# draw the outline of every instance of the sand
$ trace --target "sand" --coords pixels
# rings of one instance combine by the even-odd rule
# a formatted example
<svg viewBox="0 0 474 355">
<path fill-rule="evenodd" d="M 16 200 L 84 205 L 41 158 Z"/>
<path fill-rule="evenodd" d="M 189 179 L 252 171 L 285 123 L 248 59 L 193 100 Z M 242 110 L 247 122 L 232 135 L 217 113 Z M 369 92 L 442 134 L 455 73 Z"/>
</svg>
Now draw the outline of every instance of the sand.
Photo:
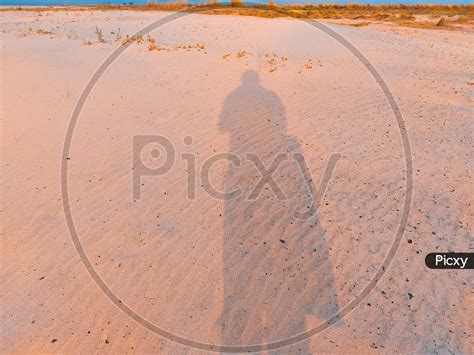
<svg viewBox="0 0 474 355">
<path fill-rule="evenodd" d="M 69 201 L 79 239 L 96 272 L 119 299 L 143 318 L 175 335 L 203 343 L 234 346 L 273 343 L 311 329 L 344 308 L 362 292 L 384 260 L 393 243 L 406 197 L 405 160 L 399 129 L 385 95 L 357 59 L 328 35 L 296 19 L 272 19 L 192 14 L 152 31 L 151 38 L 132 44 L 101 77 L 84 106 L 73 137 L 68 162 Z M 1 353 L 99 353 L 206 353 L 154 334 L 119 310 L 94 282 L 78 255 L 66 225 L 61 192 L 61 162 L 66 130 L 78 97 L 97 68 L 127 36 L 167 14 L 158 12 L 92 11 L 62 12 L 3 12 L 1 20 L 2 144 Z M 363 301 L 341 321 L 308 339 L 270 353 L 472 352 L 473 306 L 472 273 L 468 270 L 429 270 L 424 265 L 425 255 L 437 251 L 473 251 L 473 80 L 474 44 L 472 33 L 373 26 L 359 28 L 327 24 L 357 47 L 380 72 L 402 111 L 412 148 L 414 190 L 408 224 L 395 256 L 382 278 Z M 165 175 L 143 177 L 139 182 L 140 198 L 133 197 L 133 136 L 163 135 L 175 146 L 175 164 Z M 275 181 L 288 197 L 280 201 L 269 184 L 256 199 L 216 200 L 205 191 L 228 191 L 238 186 L 248 193 L 259 182 L 260 172 L 245 155 L 254 152 L 267 169 L 280 151 L 302 154 L 313 180 L 307 185 L 294 161 L 285 161 L 275 173 Z M 332 153 L 340 154 L 319 209 L 310 219 L 296 220 L 294 212 L 311 204 L 310 188 L 316 191 Z M 203 178 L 200 173 L 211 157 L 220 153 L 231 154 L 242 160 L 240 168 L 219 160 Z M 165 160 L 147 145 L 140 155 L 148 166 L 158 166 Z M 187 184 L 190 178 L 195 180 L 195 198 L 188 199 Z M 184 159 L 191 154 L 196 163 L 195 179 Z"/>
</svg>

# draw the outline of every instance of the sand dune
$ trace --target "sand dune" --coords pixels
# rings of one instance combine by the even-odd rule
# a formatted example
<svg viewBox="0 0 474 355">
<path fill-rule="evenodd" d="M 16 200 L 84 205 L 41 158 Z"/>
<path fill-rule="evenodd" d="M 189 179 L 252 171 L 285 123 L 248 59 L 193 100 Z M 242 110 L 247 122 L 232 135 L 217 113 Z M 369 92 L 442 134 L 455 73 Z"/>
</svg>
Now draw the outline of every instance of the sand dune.
<svg viewBox="0 0 474 355">
<path fill-rule="evenodd" d="M 99 79 L 84 107 L 74 133 L 68 162 L 69 198 L 79 238 L 96 272 L 119 299 L 140 316 L 172 334 L 201 343 L 234 346 L 265 344 L 286 339 L 318 326 L 361 294 L 384 260 L 397 232 L 405 197 L 405 159 L 399 129 L 386 97 L 360 62 L 334 39 L 298 20 L 192 14 L 164 25 L 130 46 Z M 2 134 L 2 352 L 130 352 L 205 353 L 162 337 L 136 323 L 114 305 L 92 279 L 77 254 L 65 222 L 61 193 L 61 154 L 71 113 L 81 92 L 99 65 L 129 36 L 167 13 L 101 12 L 5 12 L 1 18 Z M 382 26 L 357 28 L 329 25 L 364 53 L 386 81 L 402 111 L 411 143 L 414 173 L 414 191 L 408 225 L 396 255 L 383 277 L 359 306 L 334 325 L 306 340 L 270 352 L 275 353 L 442 352 L 469 353 L 472 349 L 472 273 L 466 270 L 428 270 L 424 264 L 425 254 L 437 251 L 469 251 L 472 247 L 473 86 L 472 67 L 474 52 L 472 33 L 391 28 Z M 173 144 L 176 162 L 165 175 L 142 177 L 139 183 L 140 199 L 133 195 L 133 136 L 161 135 Z M 295 160 L 286 159 L 273 177 L 288 199 L 281 200 L 270 184 L 255 199 L 247 199 L 260 179 L 260 171 L 246 154 L 253 152 L 267 169 L 280 153 L 302 154 L 312 178 L 308 183 Z M 320 207 L 309 219 L 297 219 L 294 213 L 311 205 L 332 153 L 340 154 Z M 140 157 L 149 168 L 163 164 L 166 152 L 154 143 L 144 145 Z M 202 172 L 216 154 L 234 155 L 241 166 L 218 160 L 206 174 Z M 227 200 L 210 195 L 211 188 L 218 192 L 240 189 L 243 195 Z M 193 155 L 196 169 L 189 168 L 186 158 Z M 189 199 L 189 181 L 194 181 L 193 198 Z M 150 49 L 151 43 L 164 50 Z"/>
</svg>

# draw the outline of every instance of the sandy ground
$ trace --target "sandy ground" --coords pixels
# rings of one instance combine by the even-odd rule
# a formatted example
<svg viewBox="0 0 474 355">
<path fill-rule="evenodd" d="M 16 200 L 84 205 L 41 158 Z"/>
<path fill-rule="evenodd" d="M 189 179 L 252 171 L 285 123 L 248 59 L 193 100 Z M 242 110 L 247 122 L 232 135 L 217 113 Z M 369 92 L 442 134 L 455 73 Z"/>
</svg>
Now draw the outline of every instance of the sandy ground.
<svg viewBox="0 0 474 355">
<path fill-rule="evenodd" d="M 102 76 L 84 107 L 73 138 L 69 160 L 69 194 L 74 221 L 84 249 L 99 275 L 121 301 L 152 323 L 182 337 L 211 344 L 246 345 L 278 341 L 308 330 L 342 309 L 363 290 L 387 255 L 400 219 L 405 193 L 405 162 L 399 131 L 385 96 L 362 65 L 346 49 L 320 31 L 298 20 L 188 15 L 150 33 L 160 50 L 149 51 L 150 41 L 131 45 Z M 92 353 L 105 351 L 112 353 L 202 353 L 149 332 L 119 310 L 94 283 L 79 257 L 69 235 L 62 208 L 60 170 L 65 133 L 75 103 L 97 67 L 128 36 L 166 13 L 88 12 L 5 12 L 1 18 L 2 186 L 1 353 L 41 352 Z M 277 350 L 272 353 L 358 353 L 365 352 L 468 353 L 473 352 L 473 282 L 470 270 L 451 271 L 429 270 L 423 265 L 426 253 L 438 251 L 468 251 L 473 249 L 473 78 L 474 49 L 472 33 L 407 29 L 376 26 L 358 28 L 329 25 L 362 51 L 383 76 L 403 112 L 413 151 L 414 193 L 408 225 L 395 258 L 382 278 L 364 301 L 341 321 L 308 340 Z M 267 168 L 278 152 L 302 153 L 316 188 L 332 152 L 341 154 L 318 212 L 309 220 L 295 220 L 293 211 L 310 204 L 304 182 L 291 161 L 282 163 L 274 178 L 289 199 L 279 201 L 268 184 L 254 201 L 213 199 L 206 191 L 211 183 L 219 192 L 240 186 L 246 192 L 258 182 L 259 171 L 246 160 L 237 168 L 221 160 L 209 171 L 209 182 L 200 175 L 204 165 L 217 153 L 231 153 L 243 160 L 247 152 L 255 152 Z M 139 200 L 132 197 L 133 137 L 139 135 L 163 135 L 174 145 L 176 162 L 168 173 L 141 179 Z M 182 154 L 193 154 L 196 164 L 195 199 L 187 198 L 187 182 L 191 172 Z M 139 156 L 151 167 L 163 164 L 164 152 L 158 157 L 147 144 Z"/>
</svg>

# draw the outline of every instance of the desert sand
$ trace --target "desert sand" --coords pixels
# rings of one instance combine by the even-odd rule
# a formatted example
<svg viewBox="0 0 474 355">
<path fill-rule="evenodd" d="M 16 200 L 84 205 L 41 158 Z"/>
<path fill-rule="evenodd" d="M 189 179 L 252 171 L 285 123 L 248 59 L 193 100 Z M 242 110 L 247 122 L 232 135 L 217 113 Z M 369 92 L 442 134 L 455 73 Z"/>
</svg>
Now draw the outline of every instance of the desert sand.
<svg viewBox="0 0 474 355">
<path fill-rule="evenodd" d="M 80 242 L 97 274 L 122 303 L 151 323 L 175 335 L 201 343 L 234 346 L 266 344 L 289 338 L 318 326 L 357 297 L 377 272 L 394 242 L 406 195 L 406 159 L 398 126 L 385 95 L 367 70 L 348 50 L 321 31 L 297 19 L 272 19 L 191 14 L 167 24 L 138 39 L 127 37 L 169 13 L 120 11 L 1 12 L 2 213 L 1 272 L 1 353 L 208 353 L 155 334 L 126 315 L 102 292 L 81 261 L 66 225 L 61 190 L 62 151 L 71 114 L 84 88 L 102 62 L 125 41 L 133 42 L 101 76 L 84 106 L 75 129 L 67 162 L 69 203 Z M 371 292 L 346 317 L 310 338 L 270 352 L 275 353 L 369 353 L 373 352 L 470 353 L 473 348 L 473 277 L 471 270 L 429 270 L 423 262 L 427 253 L 439 251 L 473 251 L 473 190 L 474 44 L 472 32 L 400 28 L 378 25 L 359 28 L 326 23 L 358 48 L 379 71 L 401 109 L 411 144 L 414 186 L 408 223 L 394 259 Z M 139 182 L 140 198 L 133 197 L 133 136 L 162 135 L 175 147 L 175 163 L 165 175 L 143 177 Z M 222 192 L 238 187 L 247 193 L 259 182 L 259 169 L 245 158 L 246 152 L 256 153 L 267 169 L 278 152 L 301 153 L 313 178 L 308 188 L 294 162 L 284 161 L 273 177 L 288 199 L 279 201 L 272 186 L 265 185 L 257 199 L 224 200 L 210 196 L 209 187 Z M 316 214 L 305 220 L 295 220 L 294 211 L 311 205 L 310 188 L 317 188 L 333 152 L 341 154 Z M 147 144 L 138 156 L 150 167 L 160 166 L 166 157 Z M 203 177 L 201 173 L 211 157 L 230 153 L 244 161 L 238 168 L 221 159 Z M 194 198 L 189 199 L 189 179 L 195 181 Z M 196 169 L 189 168 L 185 156 L 194 156 Z"/>
</svg>

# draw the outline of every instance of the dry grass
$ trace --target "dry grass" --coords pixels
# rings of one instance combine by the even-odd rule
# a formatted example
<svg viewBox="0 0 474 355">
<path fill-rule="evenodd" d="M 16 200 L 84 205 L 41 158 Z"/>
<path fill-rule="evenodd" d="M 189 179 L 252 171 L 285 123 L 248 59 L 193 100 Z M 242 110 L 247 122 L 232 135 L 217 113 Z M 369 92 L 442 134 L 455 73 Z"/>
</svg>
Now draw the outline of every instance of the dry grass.
<svg viewBox="0 0 474 355">
<path fill-rule="evenodd" d="M 350 26 L 357 27 L 364 27 L 369 25 L 371 23 L 369 22 L 357 22 L 353 23 L 349 23 Z"/>
<path fill-rule="evenodd" d="M 140 5 L 108 5 L 86 6 L 46 7 L 36 8 L 8 7 L 0 8 L 0 11 L 34 11 L 40 14 L 45 11 L 101 11 L 122 10 L 145 11 L 178 11 L 208 14 L 250 16 L 270 18 L 285 17 L 316 19 L 350 20 L 344 24 L 360 27 L 376 22 L 385 23 L 401 26 L 439 29 L 474 28 L 474 5 L 353 5 L 336 5 L 332 4 L 324 5 L 277 5 L 271 0 L 268 5 L 246 5 L 240 0 L 232 0 L 230 4 L 221 4 L 215 0 L 211 0 L 210 3 L 194 6 L 186 2 L 182 2 Z"/>
<path fill-rule="evenodd" d="M 107 43 L 106 42 L 103 36 L 102 30 L 97 27 L 96 26 L 95 32 L 97 36 L 98 43 L 105 44 L 103 43 Z"/>
<path fill-rule="evenodd" d="M 153 43 L 151 43 L 150 45 L 149 43 L 148 50 L 151 51 L 163 51 L 167 49 L 160 47 Z"/>
<path fill-rule="evenodd" d="M 37 34 L 42 35 L 53 35 L 53 32 L 51 31 L 46 31 L 40 28 L 41 29 L 37 29 L 36 32 Z"/>
<path fill-rule="evenodd" d="M 156 39 L 148 34 L 146 37 L 140 36 L 131 35 L 126 34 L 121 40 L 121 44 L 125 46 L 129 45 L 133 43 L 142 44 L 146 44 L 148 51 L 162 51 L 181 50 L 190 51 L 194 49 L 198 51 L 202 51 L 206 54 L 205 50 L 205 45 L 201 43 L 193 44 L 177 45 L 173 47 L 159 46 Z"/>
<path fill-rule="evenodd" d="M 241 51 L 240 51 L 236 54 L 236 58 L 239 59 L 243 58 L 249 55 L 251 53 L 249 53 L 244 50 Z"/>
</svg>

